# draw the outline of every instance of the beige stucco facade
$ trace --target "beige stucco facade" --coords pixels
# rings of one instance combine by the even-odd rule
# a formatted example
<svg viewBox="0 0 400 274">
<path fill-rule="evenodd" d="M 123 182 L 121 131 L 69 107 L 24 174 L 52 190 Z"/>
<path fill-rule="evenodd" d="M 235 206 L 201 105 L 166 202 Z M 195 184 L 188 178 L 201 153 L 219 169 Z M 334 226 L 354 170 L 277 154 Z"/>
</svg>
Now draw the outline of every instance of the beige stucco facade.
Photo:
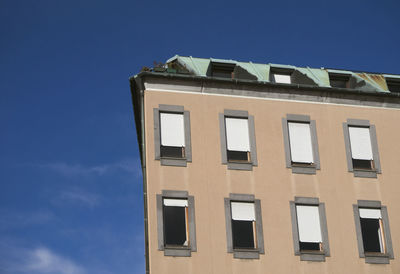
<svg viewBox="0 0 400 274">
<path fill-rule="evenodd" d="M 400 189 L 399 185 L 400 171 L 399 165 L 400 145 L 400 108 L 368 107 L 354 104 L 341 104 L 306 102 L 299 100 L 274 99 L 244 96 L 169 91 L 150 89 L 144 91 L 144 131 L 146 168 L 145 185 L 147 196 L 149 272 L 154 274 L 165 273 L 219 273 L 271 273 L 278 274 L 297 273 L 301 274 L 326 273 L 332 274 L 355 273 L 400 273 L 400 265 L 397 258 L 400 244 Z M 166 256 L 158 248 L 156 195 L 161 194 L 162 190 L 174 190 L 187 191 L 194 197 L 197 251 L 191 253 L 191 257 L 178 257 Z M 261 254 L 259 259 L 236 259 L 227 250 L 224 199 L 231 193 L 252 194 L 261 201 L 265 254 Z M 324 262 L 300 261 L 300 257 L 294 255 L 291 218 L 289 204 L 295 196 L 315 197 L 325 204 L 331 256 Z M 162 166 L 154 156 L 154 124 L 153 109 L 158 108 L 159 104 L 180 105 L 190 112 L 192 160 L 186 167 Z M 368 264 L 359 256 L 352 205 L 357 204 L 357 200 L 378 200 L 388 209 L 394 257 L 389 264 Z M 218 116 L 224 109 L 243 110 L 254 116 L 258 164 L 252 171 L 228 170 L 227 165 L 221 164 L 220 132 Z M 285 164 L 285 154 L 281 119 L 288 114 L 309 115 L 316 123 L 321 168 L 315 175 L 295 174 Z M 342 124 L 349 118 L 369 120 L 376 128 L 382 173 L 376 178 L 357 178 L 348 170 Z"/>
</svg>

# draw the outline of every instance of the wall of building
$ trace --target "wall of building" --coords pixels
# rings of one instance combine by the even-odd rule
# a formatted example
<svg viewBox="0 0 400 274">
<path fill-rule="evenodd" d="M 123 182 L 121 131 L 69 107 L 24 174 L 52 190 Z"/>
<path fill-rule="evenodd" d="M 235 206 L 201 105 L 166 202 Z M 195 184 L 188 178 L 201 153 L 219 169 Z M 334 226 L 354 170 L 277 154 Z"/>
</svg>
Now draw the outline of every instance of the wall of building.
<svg viewBox="0 0 400 274">
<path fill-rule="evenodd" d="M 324 273 L 334 274 L 353 273 L 400 273 L 400 264 L 396 258 L 400 249 L 400 219 L 399 186 L 400 170 L 399 166 L 400 144 L 400 110 L 379 108 L 299 102 L 225 96 L 154 91 L 147 90 L 145 94 L 145 126 L 149 232 L 150 273 L 219 273 L 241 274 L 246 273 L 297 273 L 301 274 Z M 166 257 L 163 252 L 158 250 L 157 235 L 156 194 L 161 194 L 161 190 L 185 190 L 195 197 L 197 252 L 193 252 L 191 257 Z M 254 194 L 256 198 L 261 200 L 265 253 L 257 260 L 234 259 L 233 254 L 227 253 L 224 200 L 230 193 Z M 325 204 L 331 255 L 325 262 L 307 262 L 294 255 L 289 201 L 293 201 L 295 196 L 316 197 Z M 186 167 L 161 166 L 160 161 L 154 160 L 153 108 L 158 108 L 159 104 L 181 105 L 190 112 L 192 152 L 192 162 Z M 388 207 L 390 225 L 395 259 L 386 265 L 366 264 L 364 259 L 359 257 L 352 206 L 358 199 L 369 200 L 378 200 Z M 246 110 L 254 116 L 257 148 L 258 166 L 251 171 L 228 170 L 226 165 L 221 165 L 220 135 L 218 115 L 225 109 Z M 291 169 L 286 168 L 281 119 L 289 113 L 308 115 L 316 122 L 321 168 L 316 175 L 292 174 Z M 382 172 L 377 178 L 356 178 L 348 171 L 342 125 L 349 118 L 370 120 L 376 127 Z"/>
</svg>

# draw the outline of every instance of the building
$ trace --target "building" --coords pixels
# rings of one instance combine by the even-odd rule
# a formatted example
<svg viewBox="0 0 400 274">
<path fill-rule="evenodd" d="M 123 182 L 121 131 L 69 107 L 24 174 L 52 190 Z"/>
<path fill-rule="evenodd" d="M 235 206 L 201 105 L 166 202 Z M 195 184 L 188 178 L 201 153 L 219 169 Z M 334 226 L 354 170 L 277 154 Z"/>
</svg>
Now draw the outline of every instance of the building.
<svg viewBox="0 0 400 274">
<path fill-rule="evenodd" d="M 348 273 L 400 273 L 399 253 L 400 249 L 400 158 L 400 75 L 359 72 L 333 69 L 300 67 L 175 56 L 164 65 L 142 71 L 130 79 L 138 141 L 140 146 L 144 183 L 146 270 L 150 274 L 169 273 L 275 273 L 339 274 Z"/>
</svg>

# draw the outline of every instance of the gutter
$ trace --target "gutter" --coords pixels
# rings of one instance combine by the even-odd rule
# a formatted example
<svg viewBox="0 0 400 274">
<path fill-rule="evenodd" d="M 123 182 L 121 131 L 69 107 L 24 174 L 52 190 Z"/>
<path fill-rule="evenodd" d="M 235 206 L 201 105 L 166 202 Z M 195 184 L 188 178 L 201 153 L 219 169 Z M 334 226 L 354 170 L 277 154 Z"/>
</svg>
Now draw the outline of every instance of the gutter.
<svg viewBox="0 0 400 274">
<path fill-rule="evenodd" d="M 326 92 L 334 94 L 353 95 L 368 96 L 373 97 L 396 98 L 400 99 L 400 94 L 388 92 L 365 91 L 354 89 L 344 88 L 324 87 L 307 85 L 299 84 L 288 84 L 274 83 L 262 81 L 249 80 L 239 79 L 233 79 L 214 77 L 206 77 L 193 75 L 181 74 L 176 74 L 144 71 L 130 78 L 138 82 L 139 78 L 143 84 L 144 77 L 150 77 L 171 79 L 188 80 L 206 82 L 212 82 L 229 84 L 244 85 L 256 86 L 261 87 L 278 87 L 284 89 L 292 89 L 313 91 L 320 92 Z"/>
<path fill-rule="evenodd" d="M 137 139 L 139 146 L 142 167 L 143 189 L 144 215 L 144 224 L 145 246 L 145 273 L 148 274 L 150 273 L 149 266 L 149 244 L 148 221 L 148 215 L 147 192 L 147 184 L 146 161 L 145 128 L 144 123 L 145 119 L 144 114 L 144 87 L 142 81 L 138 78 L 134 78 L 130 77 L 130 82 L 132 101 L 134 111 L 134 115 L 137 135 Z"/>
</svg>

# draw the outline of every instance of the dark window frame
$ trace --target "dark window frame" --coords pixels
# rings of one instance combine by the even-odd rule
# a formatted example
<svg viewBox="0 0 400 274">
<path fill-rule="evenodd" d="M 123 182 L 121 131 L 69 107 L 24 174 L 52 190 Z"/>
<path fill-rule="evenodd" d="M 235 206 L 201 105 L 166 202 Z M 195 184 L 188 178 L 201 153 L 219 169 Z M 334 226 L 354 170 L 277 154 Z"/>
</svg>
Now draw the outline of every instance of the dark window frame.
<svg viewBox="0 0 400 274">
<path fill-rule="evenodd" d="M 190 121 L 190 112 L 186 110 L 185 111 L 183 106 L 173 105 L 160 104 L 158 108 L 153 108 L 154 124 L 154 142 L 155 156 L 155 160 L 160 160 L 161 165 L 170 166 L 179 166 L 183 167 L 187 166 L 187 162 L 192 162 L 191 136 Z M 181 158 L 161 157 L 161 132 L 160 117 L 160 113 L 164 113 L 183 114 L 184 120 L 185 144 L 185 156 Z"/>
<path fill-rule="evenodd" d="M 227 253 L 233 253 L 233 258 L 244 259 L 259 259 L 260 254 L 265 254 L 264 245 L 263 228 L 262 221 L 261 204 L 259 199 L 255 199 L 255 196 L 250 194 L 235 194 L 231 193 L 228 198 L 224 198 L 225 215 L 226 225 L 227 247 Z M 257 248 L 251 249 L 233 249 L 232 227 L 231 202 L 250 202 L 254 203 L 256 222 L 256 230 L 257 244 Z"/>
<path fill-rule="evenodd" d="M 300 256 L 300 261 L 310 261 L 321 262 L 325 261 L 325 257 L 330 257 L 330 250 L 328 233 L 326 217 L 325 205 L 324 203 L 320 203 L 318 198 L 308 197 L 295 197 L 295 201 L 290 201 L 290 208 L 292 224 L 292 234 L 293 238 L 294 252 L 295 256 Z M 322 241 L 323 251 L 316 251 L 300 250 L 300 244 L 298 228 L 297 217 L 296 205 L 314 206 L 318 206 L 319 210 L 319 214 L 320 220 Z"/>
<path fill-rule="evenodd" d="M 286 118 L 282 118 L 283 139 L 284 143 L 285 155 L 285 159 L 286 167 L 291 169 L 292 173 L 305 174 L 316 174 L 316 170 L 320 170 L 320 159 L 319 154 L 318 141 L 316 129 L 316 124 L 315 120 L 311 120 L 309 115 L 287 114 Z M 301 165 L 293 164 L 291 157 L 290 142 L 289 131 L 288 126 L 288 122 L 301 123 L 309 123 L 310 127 L 314 162 L 313 165 Z"/>
<path fill-rule="evenodd" d="M 351 74 L 347 74 L 333 73 L 329 73 L 329 83 L 332 88 L 350 88 L 350 82 Z M 334 86 L 332 85 L 332 81 L 343 81 L 345 85 L 344 87 L 338 86 Z"/>
<path fill-rule="evenodd" d="M 235 170 L 246 170 L 251 171 L 253 167 L 258 165 L 257 155 L 256 148 L 255 127 L 254 122 L 254 116 L 249 115 L 247 111 L 225 109 L 224 112 L 219 114 L 220 135 L 221 147 L 221 154 L 222 164 L 228 165 L 228 169 Z M 228 161 L 227 153 L 228 154 L 227 150 L 226 127 L 225 122 L 225 118 L 242 118 L 248 120 L 250 151 L 250 162 Z"/>
<path fill-rule="evenodd" d="M 197 250 L 196 236 L 195 213 L 194 197 L 189 195 L 187 191 L 163 190 L 161 194 L 156 195 L 157 221 L 158 243 L 158 250 L 164 251 L 164 256 L 185 257 L 190 257 L 192 252 L 196 252 Z M 188 203 L 188 213 L 189 235 L 189 246 L 166 246 L 164 236 L 164 224 L 163 207 L 164 209 L 163 200 L 164 198 L 177 199 L 186 199 Z"/>
<path fill-rule="evenodd" d="M 354 177 L 373 178 L 377 178 L 377 174 L 382 173 L 381 168 L 379 152 L 376 131 L 375 125 L 370 124 L 369 120 L 351 119 L 347 119 L 347 122 L 343 122 L 343 130 L 345 146 L 346 155 L 347 161 L 348 171 L 353 173 Z M 350 138 L 349 131 L 349 127 L 360 127 L 369 128 L 370 137 L 371 141 L 371 145 L 373 156 L 373 169 L 360 169 L 354 168 L 353 164 L 353 160 L 351 150 Z"/>
<path fill-rule="evenodd" d="M 235 63 L 228 63 L 214 62 L 210 62 L 209 76 L 217 78 L 229 79 L 233 79 L 234 77 L 234 72 L 236 65 Z M 230 77 L 223 76 L 223 74 L 221 74 L 225 72 Z"/>
<path fill-rule="evenodd" d="M 396 78 L 391 78 L 385 77 L 385 78 L 387 85 L 389 91 L 393 93 L 399 94 L 400 92 L 400 79 Z"/>
<path fill-rule="evenodd" d="M 360 258 L 365 258 L 365 263 L 376 264 L 390 264 L 390 259 L 394 259 L 393 247 L 392 244 L 387 207 L 382 205 L 380 201 L 362 200 L 358 200 L 357 204 L 353 204 L 353 209 L 358 249 Z M 386 249 L 386 253 L 375 253 L 365 252 L 364 248 L 361 227 L 359 209 L 361 208 L 380 209 L 382 218 L 383 226 L 385 237 L 384 237 Z"/>
</svg>

